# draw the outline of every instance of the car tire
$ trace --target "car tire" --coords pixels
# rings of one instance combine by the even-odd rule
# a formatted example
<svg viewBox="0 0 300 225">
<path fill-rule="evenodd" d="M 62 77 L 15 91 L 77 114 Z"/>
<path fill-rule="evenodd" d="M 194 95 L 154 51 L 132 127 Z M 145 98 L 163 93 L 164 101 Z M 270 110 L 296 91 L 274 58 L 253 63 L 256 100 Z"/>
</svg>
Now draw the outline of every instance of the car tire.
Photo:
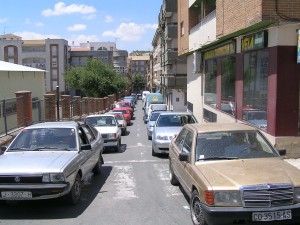
<svg viewBox="0 0 300 225">
<path fill-rule="evenodd" d="M 101 174 L 102 170 L 103 159 L 101 153 L 97 162 L 92 171 L 94 174 L 99 175 Z"/>
<path fill-rule="evenodd" d="M 148 136 L 148 140 L 152 140 L 152 136 Z"/>
<path fill-rule="evenodd" d="M 121 138 L 120 138 L 116 147 L 115 148 L 115 152 L 119 152 L 120 151 L 121 143 Z"/>
<path fill-rule="evenodd" d="M 157 154 L 152 147 L 152 156 L 157 156 Z"/>
<path fill-rule="evenodd" d="M 78 204 L 81 198 L 82 187 L 81 178 L 79 174 L 77 174 L 73 185 L 70 192 L 65 196 L 65 199 L 67 203 L 74 205 Z"/>
<path fill-rule="evenodd" d="M 192 193 L 190 200 L 190 206 L 191 218 L 194 225 L 207 225 L 203 211 L 201 204 L 200 198 L 198 193 L 197 190 L 194 190 Z"/>
<path fill-rule="evenodd" d="M 174 172 L 171 161 L 169 159 L 169 179 L 171 184 L 175 186 L 177 186 L 179 183 L 177 178 L 175 174 L 174 173 Z"/>
</svg>

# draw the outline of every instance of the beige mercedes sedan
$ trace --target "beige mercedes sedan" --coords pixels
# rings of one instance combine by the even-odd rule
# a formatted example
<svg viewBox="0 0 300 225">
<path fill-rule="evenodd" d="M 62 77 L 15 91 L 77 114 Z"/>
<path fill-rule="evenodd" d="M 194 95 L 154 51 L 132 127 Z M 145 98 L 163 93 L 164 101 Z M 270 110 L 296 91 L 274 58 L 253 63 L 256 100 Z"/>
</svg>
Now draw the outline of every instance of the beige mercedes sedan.
<svg viewBox="0 0 300 225">
<path fill-rule="evenodd" d="M 171 142 L 169 147 L 170 182 L 174 185 L 180 184 L 190 199 L 190 209 L 192 222 L 197 225 L 230 224 L 298 224 L 300 220 L 300 170 L 284 161 L 280 156 L 286 154 L 285 150 L 275 150 L 272 146 L 258 129 L 244 124 L 234 123 L 226 124 L 214 123 L 198 124 L 186 124 Z"/>
</svg>

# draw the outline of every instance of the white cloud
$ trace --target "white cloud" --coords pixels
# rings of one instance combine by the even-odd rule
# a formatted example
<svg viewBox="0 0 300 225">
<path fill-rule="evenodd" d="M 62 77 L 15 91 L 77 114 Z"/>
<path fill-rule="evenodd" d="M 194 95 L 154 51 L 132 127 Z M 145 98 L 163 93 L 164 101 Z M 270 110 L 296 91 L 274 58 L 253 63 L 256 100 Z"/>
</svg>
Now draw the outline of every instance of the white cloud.
<svg viewBox="0 0 300 225">
<path fill-rule="evenodd" d="M 72 26 L 67 28 L 67 30 L 72 32 L 75 31 L 85 30 L 86 29 L 86 25 L 84 24 L 76 24 Z"/>
<path fill-rule="evenodd" d="M 95 13 L 96 11 L 96 9 L 94 7 L 86 5 L 80 4 L 82 5 L 75 4 L 67 5 L 63 2 L 58 2 L 60 3 L 56 3 L 53 10 L 51 9 L 47 9 L 42 11 L 42 15 L 47 17 L 48 16 L 53 16 L 69 14 L 77 13 L 84 14 L 88 14 Z"/>
<path fill-rule="evenodd" d="M 79 46 L 80 43 L 86 43 L 87 41 L 92 42 L 99 42 L 100 40 L 98 36 L 96 35 L 72 35 L 71 37 L 67 38 L 68 42 L 70 46 Z"/>
<path fill-rule="evenodd" d="M 147 24 L 141 25 L 133 23 L 121 23 L 121 24 L 117 29 L 103 32 L 102 35 L 102 36 L 107 37 L 111 37 L 118 38 L 124 41 L 136 41 L 141 39 L 146 33 L 148 29 L 156 29 L 157 25 L 153 24 Z"/>
<path fill-rule="evenodd" d="M 4 23 L 8 21 L 7 18 L 0 18 L 0 23 Z"/>
<path fill-rule="evenodd" d="M 44 24 L 41 22 L 37 22 L 35 25 L 35 26 L 40 27 L 44 27 Z"/>
<path fill-rule="evenodd" d="M 106 15 L 105 18 L 105 23 L 109 23 L 113 22 L 113 17 L 109 15 Z"/>
<path fill-rule="evenodd" d="M 52 39 L 61 39 L 61 37 L 57 35 L 51 34 L 40 34 L 33 32 L 23 31 L 25 32 L 19 32 L 13 33 L 16 35 L 22 37 L 22 39 L 26 40 L 30 40 L 45 39 L 49 38 Z"/>
</svg>

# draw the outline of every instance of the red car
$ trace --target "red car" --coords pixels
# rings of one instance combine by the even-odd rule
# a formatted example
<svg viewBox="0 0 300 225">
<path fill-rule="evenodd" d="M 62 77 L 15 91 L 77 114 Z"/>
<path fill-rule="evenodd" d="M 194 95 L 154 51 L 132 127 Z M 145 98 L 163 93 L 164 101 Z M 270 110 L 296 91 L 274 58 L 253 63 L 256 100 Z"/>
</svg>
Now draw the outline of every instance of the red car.
<svg viewBox="0 0 300 225">
<path fill-rule="evenodd" d="M 128 107 L 118 107 L 120 108 L 115 108 L 111 111 L 116 112 L 122 112 L 127 123 L 129 126 L 131 123 L 131 113 Z"/>
<path fill-rule="evenodd" d="M 117 102 L 115 105 L 115 108 L 119 108 L 124 107 L 128 108 L 129 111 L 130 109 L 131 119 L 133 116 L 133 108 L 131 107 L 131 103 L 129 102 L 123 101 L 119 101 L 121 102 Z"/>
</svg>

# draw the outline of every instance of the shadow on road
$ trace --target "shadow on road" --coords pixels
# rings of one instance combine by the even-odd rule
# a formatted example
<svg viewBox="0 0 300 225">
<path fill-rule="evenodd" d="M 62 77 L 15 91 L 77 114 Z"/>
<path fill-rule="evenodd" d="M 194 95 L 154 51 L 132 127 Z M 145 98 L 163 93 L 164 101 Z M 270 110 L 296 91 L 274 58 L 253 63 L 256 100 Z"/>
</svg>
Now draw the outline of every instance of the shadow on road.
<svg viewBox="0 0 300 225">
<path fill-rule="evenodd" d="M 0 216 L 2 220 L 5 219 L 23 220 L 24 219 L 59 219 L 76 218 L 82 214 L 89 206 L 98 195 L 101 195 L 101 189 L 105 183 L 110 174 L 112 170 L 112 166 L 102 166 L 102 173 L 100 176 L 91 174 L 84 180 L 83 185 L 83 189 L 81 201 L 80 203 L 74 206 L 69 205 L 63 201 L 63 199 L 40 200 L 32 201 L 12 201 L 6 202 L 2 201 L 0 205 Z"/>
</svg>

